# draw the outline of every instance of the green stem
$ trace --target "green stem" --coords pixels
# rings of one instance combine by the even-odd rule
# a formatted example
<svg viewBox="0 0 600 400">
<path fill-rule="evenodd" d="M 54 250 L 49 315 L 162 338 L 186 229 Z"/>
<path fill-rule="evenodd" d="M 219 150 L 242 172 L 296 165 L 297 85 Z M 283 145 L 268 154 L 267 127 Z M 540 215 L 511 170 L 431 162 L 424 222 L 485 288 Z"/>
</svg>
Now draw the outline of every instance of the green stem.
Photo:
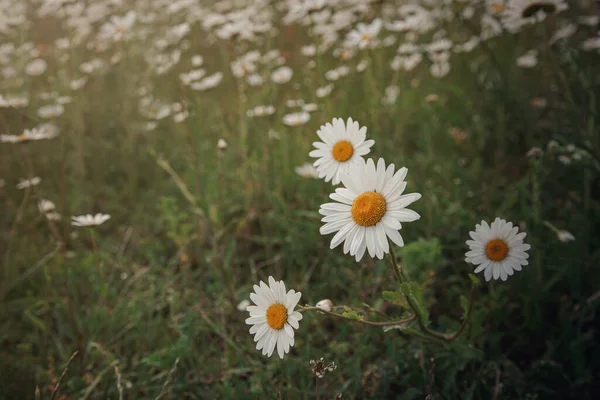
<svg viewBox="0 0 600 400">
<path fill-rule="evenodd" d="M 333 316 L 338 318 L 352 321 L 356 321 L 363 324 L 374 326 L 398 326 L 403 325 L 411 321 L 416 318 L 416 315 L 414 314 L 407 318 L 402 320 L 394 321 L 385 321 L 381 322 L 377 321 L 370 321 L 362 319 L 355 319 L 346 317 L 343 315 L 324 310 L 322 308 L 314 307 L 304 307 L 300 306 L 298 310 L 300 312 L 313 311 L 317 311 L 327 315 Z"/>
</svg>

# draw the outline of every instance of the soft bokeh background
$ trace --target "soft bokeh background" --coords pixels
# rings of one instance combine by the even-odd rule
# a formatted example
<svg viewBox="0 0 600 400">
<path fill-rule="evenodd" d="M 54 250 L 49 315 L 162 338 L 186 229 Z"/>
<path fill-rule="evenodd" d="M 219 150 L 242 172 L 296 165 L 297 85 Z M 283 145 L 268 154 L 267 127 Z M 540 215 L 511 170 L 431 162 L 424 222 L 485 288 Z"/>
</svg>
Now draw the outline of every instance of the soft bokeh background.
<svg viewBox="0 0 600 400">
<path fill-rule="evenodd" d="M 310 360 L 322 358 L 339 366 L 318 382 L 318 398 L 472 399 L 591 399 L 600 392 L 598 328 L 600 237 L 600 46 L 598 6 L 594 1 L 464 0 L 380 1 L 351 0 L 271 1 L 130 0 L 45 1 L 0 0 L 0 285 L 0 399 L 50 398 L 72 354 L 77 351 L 54 399 L 230 398 L 289 399 L 317 398 Z M 254 347 L 242 306 L 255 284 L 271 275 L 304 294 L 300 303 L 313 305 L 323 298 L 356 308 L 367 305 L 396 319 L 407 313 L 405 305 L 388 303 L 381 292 L 398 290 L 387 263 L 366 257 L 359 263 L 328 246 L 331 237 L 321 236 L 318 209 L 335 187 L 313 176 L 308 155 L 319 127 L 335 117 L 356 119 L 376 143 L 368 156 L 408 168 L 408 191 L 424 195 L 413 207 L 422 217 L 401 230 L 407 246 L 396 250 L 411 281 L 420 283 L 433 330 L 452 331 L 461 323 L 460 295 L 470 292 L 472 266 L 464 262 L 468 232 L 484 219 L 507 218 L 526 232 L 531 264 L 505 281 L 483 282 L 477 289 L 471 324 L 457 341 L 444 345 L 408 334 L 306 312 L 296 336 L 296 345 L 284 359 L 263 357 Z M 104 212 L 112 217 L 97 227 L 74 227 L 70 217 Z M 56 209 L 39 211 L 39 201 L 51 200 Z"/>
</svg>

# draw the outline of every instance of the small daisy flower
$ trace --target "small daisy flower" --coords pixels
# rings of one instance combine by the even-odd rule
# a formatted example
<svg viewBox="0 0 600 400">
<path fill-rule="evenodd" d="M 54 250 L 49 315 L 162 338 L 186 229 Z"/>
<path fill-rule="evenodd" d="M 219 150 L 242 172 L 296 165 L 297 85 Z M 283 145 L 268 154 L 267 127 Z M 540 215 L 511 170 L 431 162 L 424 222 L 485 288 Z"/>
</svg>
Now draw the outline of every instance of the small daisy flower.
<svg viewBox="0 0 600 400">
<path fill-rule="evenodd" d="M 321 300 L 314 306 L 328 312 L 331 312 L 333 305 L 332 301 L 329 299 L 325 299 Z"/>
<path fill-rule="evenodd" d="M 256 305 L 246 307 L 251 316 L 245 320 L 246 324 L 252 325 L 249 332 L 254 335 L 254 341 L 257 342 L 256 349 L 261 350 L 263 355 L 271 356 L 276 348 L 281 360 L 294 344 L 294 329 L 299 329 L 299 321 L 303 318 L 302 314 L 294 310 L 301 297 L 301 293 L 293 290 L 286 292 L 284 281 L 277 281 L 270 276 L 268 285 L 261 281 L 259 285 L 254 285 L 254 293 L 250 293 L 250 298 Z"/>
<path fill-rule="evenodd" d="M 48 213 L 54 211 L 55 207 L 55 205 L 52 201 L 45 199 L 43 199 L 38 202 L 38 207 L 41 213 Z"/>
<path fill-rule="evenodd" d="M 336 203 L 328 203 L 321 206 L 319 212 L 323 217 L 321 221 L 325 223 L 319 230 L 323 236 L 337 231 L 331 241 L 330 246 L 331 250 L 344 242 L 343 252 L 354 256 L 357 262 L 361 260 L 367 249 L 370 256 L 382 259 L 385 253 L 389 252 L 388 238 L 398 246 L 404 246 L 404 242 L 399 232 L 402 227 L 401 222 L 411 222 L 420 218 L 419 214 L 405 207 L 422 197 L 419 193 L 403 194 L 406 185 L 405 178 L 408 170 L 404 167 L 395 172 L 395 167 L 392 163 L 386 168 L 384 159 L 379 159 L 376 167 L 372 158 L 365 162 L 361 157 L 357 164 L 341 177 L 344 188 L 337 188 L 334 193 L 329 196 Z"/>
<path fill-rule="evenodd" d="M 465 254 L 467 262 L 477 266 L 474 272 L 477 273 L 484 271 L 485 280 L 488 281 L 493 277 L 496 281 L 499 278 L 504 281 L 516 271 L 521 271 L 523 265 L 529 265 L 527 260 L 529 256 L 527 252 L 531 246 L 523 243 L 526 233 L 524 232 L 518 233 L 518 228 L 511 223 L 497 217 L 490 226 L 486 221 L 482 221 L 481 224 L 476 225 L 476 230 L 468 233 L 473 240 L 469 240 L 465 243 L 470 247 L 470 251 Z"/>
<path fill-rule="evenodd" d="M 306 178 L 313 178 L 317 179 L 319 178 L 318 173 L 316 169 L 312 164 L 308 163 L 304 163 L 303 165 L 295 167 L 295 173 L 299 175 Z"/>
<path fill-rule="evenodd" d="M 575 238 L 569 231 L 563 230 L 559 230 L 556 232 L 557 236 L 557 237 L 561 242 L 565 243 L 576 240 L 575 239 Z"/>
<path fill-rule="evenodd" d="M 307 123 L 310 119 L 310 114 L 307 112 L 301 111 L 303 112 L 291 113 L 287 114 L 283 116 L 283 123 L 286 125 L 295 127 L 303 125 Z"/>
<path fill-rule="evenodd" d="M 24 189 L 38 185 L 41 181 L 40 177 L 37 176 L 30 179 L 21 179 L 19 183 L 15 186 L 19 189 Z"/>
<path fill-rule="evenodd" d="M 98 213 L 94 215 L 88 214 L 75 217 L 72 217 L 72 226 L 84 227 L 101 225 L 109 219 L 110 219 L 110 215 Z"/>
<path fill-rule="evenodd" d="M 335 186 L 341 181 L 340 174 L 347 171 L 350 166 L 354 165 L 361 160 L 363 156 L 369 153 L 371 148 L 375 142 L 372 140 L 366 140 L 366 127 L 360 127 L 358 123 L 349 118 L 346 123 L 340 118 L 334 118 L 332 122 L 321 126 L 317 133 L 323 142 L 314 142 L 313 145 L 317 149 L 310 152 L 309 156 L 318 159 L 313 163 L 319 173 L 319 177 L 324 178 L 326 182 L 332 181 Z"/>
</svg>

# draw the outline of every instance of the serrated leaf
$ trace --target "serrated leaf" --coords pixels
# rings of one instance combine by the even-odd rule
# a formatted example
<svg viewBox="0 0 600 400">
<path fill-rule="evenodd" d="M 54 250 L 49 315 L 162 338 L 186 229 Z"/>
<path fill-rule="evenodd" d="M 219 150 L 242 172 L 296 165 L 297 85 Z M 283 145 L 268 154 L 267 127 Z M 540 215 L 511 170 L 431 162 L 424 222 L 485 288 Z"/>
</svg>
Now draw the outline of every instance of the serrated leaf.
<svg viewBox="0 0 600 400">
<path fill-rule="evenodd" d="M 462 318 L 464 320 L 468 317 L 469 303 L 469 302 L 466 296 L 465 295 L 461 295 L 460 298 L 460 302 L 463 313 Z"/>
<path fill-rule="evenodd" d="M 401 305 L 405 305 L 406 303 L 405 296 L 400 293 L 392 291 L 382 291 L 382 296 L 385 300 L 394 304 Z"/>
<path fill-rule="evenodd" d="M 363 318 L 353 310 L 346 306 L 344 306 L 344 308 L 345 312 L 341 315 L 344 317 L 348 319 L 356 320 L 360 320 Z"/>
<path fill-rule="evenodd" d="M 468 274 L 472 282 L 473 286 L 477 287 L 478 286 L 482 283 L 481 282 L 479 278 L 475 275 L 471 273 Z"/>
<path fill-rule="evenodd" d="M 408 296 L 412 294 L 411 286 L 410 283 L 406 282 L 400 285 L 400 291 L 406 296 Z"/>
</svg>

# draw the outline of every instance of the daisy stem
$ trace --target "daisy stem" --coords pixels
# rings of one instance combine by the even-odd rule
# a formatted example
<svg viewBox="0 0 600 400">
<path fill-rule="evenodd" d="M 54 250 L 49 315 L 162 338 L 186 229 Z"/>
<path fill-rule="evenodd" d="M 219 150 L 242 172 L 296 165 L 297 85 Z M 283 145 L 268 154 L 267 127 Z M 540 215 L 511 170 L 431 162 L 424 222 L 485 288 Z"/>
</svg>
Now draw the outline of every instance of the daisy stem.
<svg viewBox="0 0 600 400">
<path fill-rule="evenodd" d="M 432 338 L 438 340 L 442 340 L 448 342 L 455 340 L 462 333 L 469 322 L 474 302 L 475 290 L 475 286 L 473 286 L 471 291 L 468 310 L 463 322 L 457 331 L 450 335 L 442 334 L 429 329 L 419 307 L 409 295 L 404 295 L 407 302 L 415 314 L 412 319 L 416 318 L 420 328 L 426 334 Z M 389 248 L 390 250 L 389 255 L 390 261 L 395 274 L 398 280 L 401 285 L 408 282 L 401 269 L 397 263 L 393 248 L 393 243 L 389 242 Z"/>
<path fill-rule="evenodd" d="M 299 307 L 298 312 L 317 311 L 324 314 L 347 320 L 354 321 L 367 325 L 376 326 L 396 326 L 403 325 L 411 321 L 416 318 L 416 313 L 405 319 L 396 321 L 372 321 L 360 319 L 349 318 L 343 315 L 327 311 L 317 307 Z"/>
</svg>

